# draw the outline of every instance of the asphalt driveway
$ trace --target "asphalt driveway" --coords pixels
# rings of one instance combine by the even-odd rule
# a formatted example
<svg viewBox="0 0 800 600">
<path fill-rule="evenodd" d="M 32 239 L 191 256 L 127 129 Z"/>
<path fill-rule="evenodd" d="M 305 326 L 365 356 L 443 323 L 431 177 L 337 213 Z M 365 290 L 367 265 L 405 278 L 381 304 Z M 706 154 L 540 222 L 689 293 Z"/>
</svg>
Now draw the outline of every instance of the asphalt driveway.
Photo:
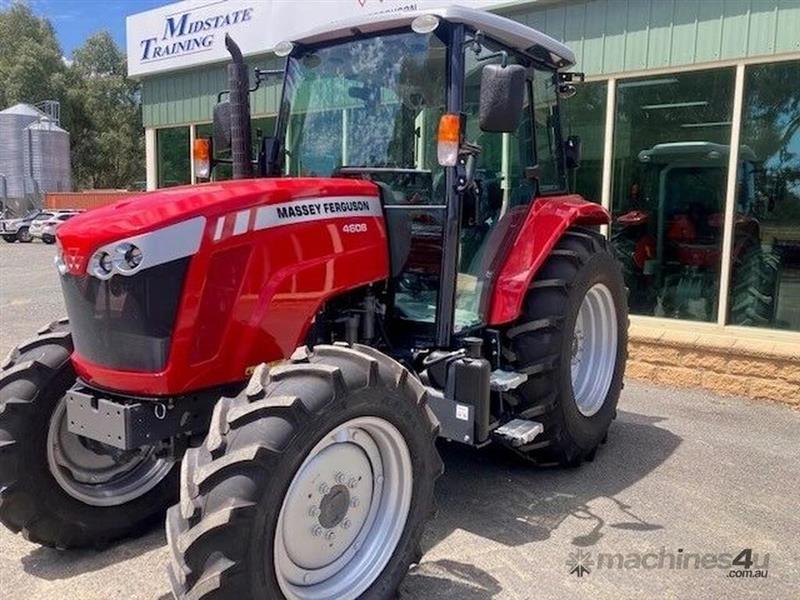
<svg viewBox="0 0 800 600">
<path fill-rule="evenodd" d="M 440 446 L 447 469 L 436 490 L 441 512 L 426 531 L 424 562 L 408 575 L 401 589 L 401 598 L 464 600 L 572 598 L 797 598 L 800 587 L 800 502 L 800 411 L 779 405 L 628 383 L 608 443 L 593 462 L 573 470 L 533 469 L 498 451 L 477 451 L 454 445 Z M 102 551 L 59 551 L 38 547 L 0 528 L 0 598 L 35 600 L 77 598 L 88 600 L 168 598 L 165 539 L 160 529 Z M 0 244 L 0 355 L 64 312 L 52 258 L 53 246 Z M 722 567 L 738 557 L 738 566 Z"/>
</svg>

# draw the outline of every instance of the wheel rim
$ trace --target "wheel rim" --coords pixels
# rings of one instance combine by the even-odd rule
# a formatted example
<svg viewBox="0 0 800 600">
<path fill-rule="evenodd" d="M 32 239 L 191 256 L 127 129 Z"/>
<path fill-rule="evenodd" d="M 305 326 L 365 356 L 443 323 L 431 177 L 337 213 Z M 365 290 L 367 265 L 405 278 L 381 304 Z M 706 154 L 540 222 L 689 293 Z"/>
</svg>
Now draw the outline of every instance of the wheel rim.
<svg viewBox="0 0 800 600">
<path fill-rule="evenodd" d="M 574 399 L 581 414 L 588 417 L 597 413 L 605 402 L 615 372 L 618 342 L 618 327 L 615 303 L 610 290 L 606 285 L 599 283 L 590 288 L 582 301 L 575 324 L 572 347 L 571 376 Z"/>
<path fill-rule="evenodd" d="M 29 230 L 26 229 L 21 231 L 19 236 L 20 240 L 20 241 L 27 242 L 32 241 L 32 237 L 29 231 Z"/>
<path fill-rule="evenodd" d="M 406 524 L 412 497 L 413 477 L 410 452 L 402 435 L 394 425 L 379 417 L 360 417 L 341 424 L 325 436 L 308 455 L 292 480 L 280 511 L 273 541 L 275 573 L 282 592 L 290 600 L 354 599 L 361 595 L 378 577 L 394 553 Z"/>
<path fill-rule="evenodd" d="M 66 416 L 66 401 L 62 398 L 51 416 L 47 440 L 48 464 L 51 473 L 61 488 L 71 496 L 89 505 L 105 507 L 120 505 L 131 501 L 147 493 L 166 477 L 174 466 L 174 461 L 157 457 L 154 448 L 144 448 L 126 452 L 97 442 L 90 441 L 68 431 Z"/>
</svg>

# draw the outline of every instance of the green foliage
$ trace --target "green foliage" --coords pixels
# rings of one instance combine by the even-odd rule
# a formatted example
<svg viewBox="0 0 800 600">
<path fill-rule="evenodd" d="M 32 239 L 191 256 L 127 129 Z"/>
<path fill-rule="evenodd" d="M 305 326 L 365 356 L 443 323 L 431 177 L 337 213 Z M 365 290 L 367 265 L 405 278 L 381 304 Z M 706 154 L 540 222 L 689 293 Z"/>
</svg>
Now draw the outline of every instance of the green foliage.
<svg viewBox="0 0 800 600">
<path fill-rule="evenodd" d="M 16 3 L 0 13 L 0 105 L 0 109 L 21 102 L 32 104 L 45 100 L 58 100 L 61 104 L 61 124 L 71 135 L 71 154 L 74 183 L 78 188 L 127 188 L 144 178 L 144 146 L 139 83 L 127 78 L 126 58 L 107 31 L 96 33 L 74 52 L 72 64 L 66 64 L 52 26 L 47 19 L 36 16 L 27 5 Z"/>
</svg>

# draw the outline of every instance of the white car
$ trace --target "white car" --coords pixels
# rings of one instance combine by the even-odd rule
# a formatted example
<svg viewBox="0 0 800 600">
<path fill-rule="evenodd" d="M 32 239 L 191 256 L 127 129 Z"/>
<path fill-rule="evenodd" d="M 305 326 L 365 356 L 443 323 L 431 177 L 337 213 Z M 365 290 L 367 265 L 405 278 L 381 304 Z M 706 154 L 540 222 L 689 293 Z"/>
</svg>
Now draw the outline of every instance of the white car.
<svg viewBox="0 0 800 600">
<path fill-rule="evenodd" d="M 18 241 L 22 243 L 28 243 L 33 240 L 32 227 L 34 230 L 43 228 L 42 223 L 53 219 L 61 215 L 66 214 L 75 215 L 81 211 L 74 209 L 47 209 L 45 210 L 35 210 L 20 218 L 12 218 L 0 220 L 0 236 L 7 242 L 12 243 Z"/>
<path fill-rule="evenodd" d="M 41 239 L 44 243 L 49 244 L 55 243 L 55 230 L 64 222 L 80 213 L 76 212 L 60 212 L 44 219 L 38 217 L 32 221 L 29 227 L 29 231 L 32 238 Z"/>
</svg>

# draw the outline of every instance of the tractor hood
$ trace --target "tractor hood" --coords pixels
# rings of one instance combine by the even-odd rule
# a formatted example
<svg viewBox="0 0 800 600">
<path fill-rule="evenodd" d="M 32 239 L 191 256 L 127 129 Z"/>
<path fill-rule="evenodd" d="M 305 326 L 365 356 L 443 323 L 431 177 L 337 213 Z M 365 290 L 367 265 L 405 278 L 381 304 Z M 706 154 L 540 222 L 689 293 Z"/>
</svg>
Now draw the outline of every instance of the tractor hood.
<svg viewBox="0 0 800 600">
<path fill-rule="evenodd" d="M 159 190 L 124 199 L 114 204 L 89 211 L 66 222 L 58 228 L 56 236 L 63 256 L 62 268 L 74 274 L 84 274 L 91 256 L 108 245 L 130 240 L 137 241 L 159 232 L 157 246 L 166 252 L 165 246 L 181 247 L 188 254 L 207 238 L 217 239 L 221 236 L 253 226 L 257 211 L 251 209 L 276 205 L 275 214 L 281 217 L 309 220 L 317 212 L 364 208 L 357 202 L 346 203 L 347 199 L 379 196 L 377 186 L 367 181 L 342 178 L 265 178 L 210 183 Z M 312 199 L 325 201 L 315 205 Z"/>
</svg>

